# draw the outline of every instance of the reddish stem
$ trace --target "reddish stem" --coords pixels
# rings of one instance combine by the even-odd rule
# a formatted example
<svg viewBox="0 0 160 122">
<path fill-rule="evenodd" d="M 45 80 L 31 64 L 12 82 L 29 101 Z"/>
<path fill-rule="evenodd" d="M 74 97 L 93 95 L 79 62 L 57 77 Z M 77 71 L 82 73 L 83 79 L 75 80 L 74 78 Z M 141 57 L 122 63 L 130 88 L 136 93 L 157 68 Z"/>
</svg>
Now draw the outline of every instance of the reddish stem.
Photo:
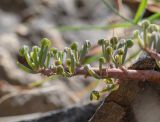
<svg viewBox="0 0 160 122">
<path fill-rule="evenodd" d="M 140 70 L 126 69 L 125 71 L 117 68 L 113 68 L 109 69 L 102 69 L 102 73 L 101 76 L 102 80 L 104 78 L 114 78 L 122 80 L 130 80 L 134 81 L 136 80 L 143 81 L 156 82 L 160 82 L 160 72 L 151 70 Z M 83 68 L 77 68 L 75 72 L 72 76 L 80 75 L 89 76 L 90 76 L 87 71 Z M 55 69 L 45 69 L 40 72 L 41 73 L 48 76 L 56 74 L 55 73 Z M 100 73 L 99 68 L 92 68 L 96 73 L 100 75 Z"/>
</svg>

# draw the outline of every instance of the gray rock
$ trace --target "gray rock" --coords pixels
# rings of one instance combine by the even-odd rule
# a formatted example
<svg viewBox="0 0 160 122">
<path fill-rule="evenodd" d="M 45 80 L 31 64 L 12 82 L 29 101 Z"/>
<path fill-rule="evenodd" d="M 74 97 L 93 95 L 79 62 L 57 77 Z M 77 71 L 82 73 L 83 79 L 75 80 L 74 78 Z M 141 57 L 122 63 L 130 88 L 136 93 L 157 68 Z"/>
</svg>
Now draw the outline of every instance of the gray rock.
<svg viewBox="0 0 160 122">
<path fill-rule="evenodd" d="M 13 32 L 16 28 L 17 24 L 19 23 L 19 19 L 20 19 L 16 14 L 4 12 L 0 10 L 0 19 L 1 17 L 0 22 L 0 33 L 4 33 Z"/>
<path fill-rule="evenodd" d="M 54 85 L 51 85 L 48 83 L 50 86 L 45 85 L 47 86 L 42 87 L 29 89 L 29 88 L 24 86 L 24 87 L 16 85 L 11 85 L 8 83 L 0 81 L 0 117 L 22 115 L 26 114 L 42 112 L 47 112 L 52 110 L 56 110 L 61 108 L 65 108 L 69 106 L 72 106 L 75 102 L 73 96 L 74 98 L 72 91 L 65 86 L 63 82 L 56 80 L 55 82 L 54 80 Z M 0 120 L 1 122 L 1 118 Z"/>
<path fill-rule="evenodd" d="M 0 47 L 4 48 L 8 53 L 12 54 L 13 57 L 16 58 L 16 55 L 21 46 L 20 47 L 20 42 L 16 34 L 10 32 L 9 34 L 9 32 L 7 33 L 0 34 L 0 40 L 1 44 L 0 42 Z"/>
<path fill-rule="evenodd" d="M 21 1 L 17 0 L 1 0 L 0 3 L 0 8 L 5 11 L 16 12 L 20 12 L 26 8 L 27 6 L 26 2 L 24 1 L 26 0 L 19 0 Z"/>
<path fill-rule="evenodd" d="M 50 20 L 43 18 L 34 18 L 36 19 L 32 19 L 29 23 L 28 25 L 30 34 L 29 35 L 30 37 L 28 38 L 31 38 L 33 43 L 38 44 L 41 39 L 43 38 L 47 38 L 51 40 L 52 41 L 52 45 L 55 47 L 58 47 L 56 48 L 63 50 L 66 45 L 66 44 L 61 35 L 59 31 L 54 29 L 55 28 L 54 21 L 51 22 Z"/>
<path fill-rule="evenodd" d="M 87 122 L 90 118 L 95 112 L 96 109 L 98 105 L 96 104 L 90 104 L 92 103 L 81 106 L 73 106 L 72 108 L 64 109 L 63 110 L 50 112 L 41 116 L 40 118 L 31 120 L 25 120 L 20 122 Z"/>
</svg>

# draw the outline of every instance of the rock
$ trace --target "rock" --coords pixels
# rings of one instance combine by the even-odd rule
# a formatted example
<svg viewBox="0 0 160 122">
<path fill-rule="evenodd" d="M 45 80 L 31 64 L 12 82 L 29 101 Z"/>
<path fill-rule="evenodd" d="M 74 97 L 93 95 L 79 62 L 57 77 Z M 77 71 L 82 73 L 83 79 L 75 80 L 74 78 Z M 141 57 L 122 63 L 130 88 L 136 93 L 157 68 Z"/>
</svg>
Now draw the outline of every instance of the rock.
<svg viewBox="0 0 160 122">
<path fill-rule="evenodd" d="M 144 89 L 144 90 L 139 93 L 132 104 L 132 106 L 137 122 L 158 122 L 160 119 L 160 104 L 159 100 L 160 98 L 159 94 L 156 90 L 155 87 L 151 87 L 148 83 Z M 159 86 L 158 83 L 157 85 Z"/>
<path fill-rule="evenodd" d="M 27 8 L 27 4 L 25 0 L 20 0 L 22 1 L 16 0 L 1 0 L 0 3 L 0 8 L 5 11 L 16 12 L 20 12 L 26 8 Z"/>
<path fill-rule="evenodd" d="M 17 35 L 21 37 L 24 37 L 29 36 L 29 29 L 26 25 L 22 24 L 19 24 L 16 29 L 17 30 L 15 30 Z"/>
<path fill-rule="evenodd" d="M 59 31 L 54 29 L 55 28 L 54 26 L 54 22 L 51 22 L 50 20 L 43 18 L 34 18 L 36 19 L 32 19 L 28 24 L 29 33 L 27 37 L 27 39 L 32 41 L 32 43 L 37 44 L 39 44 L 39 41 L 43 38 L 47 38 L 51 40 L 52 41 L 52 45 L 57 48 L 63 50 L 66 45 L 66 44 L 61 35 Z"/>
<path fill-rule="evenodd" d="M 98 112 L 99 113 L 95 115 L 93 120 L 91 121 L 94 122 L 123 122 L 123 119 L 126 113 L 123 107 L 117 104 L 118 103 L 110 102 L 106 102 L 102 105 L 104 106 L 100 108 L 102 109 Z M 104 115 L 105 112 L 105 117 Z"/>
<path fill-rule="evenodd" d="M 17 85 L 12 85 L 6 82 L 7 81 L 4 82 L 0 81 L 0 116 L 11 116 L 27 114 L 32 113 L 43 112 L 47 112 L 53 110 L 55 110 L 73 105 L 74 101 L 74 100 L 70 94 L 73 92 L 67 88 L 62 82 L 57 80 L 57 81 L 54 82 L 54 85 L 46 86 L 38 88 L 34 88 L 30 89 L 30 87 Z M 1 122 L 1 118 L 0 120 Z"/>
<path fill-rule="evenodd" d="M 4 12 L 0 10 L 0 19 L 1 17 L 0 22 L 0 33 L 1 33 L 5 34 L 3 33 L 13 32 L 16 28 L 17 24 L 19 23 L 19 19 L 20 19 L 16 14 Z"/>
<path fill-rule="evenodd" d="M 19 115 L 31 113 L 38 112 L 44 112 L 57 109 L 61 109 L 54 104 L 54 103 L 47 101 L 47 98 L 45 94 L 41 95 L 23 95 L 15 97 L 13 97 L 9 99 L 8 99 L 0 105 L 0 109 L 6 111 L 0 111 L 0 115 L 1 117 L 4 116 L 8 116 Z"/>
<path fill-rule="evenodd" d="M 140 81 L 120 81 L 122 82 L 120 85 L 118 90 L 113 92 L 106 98 L 104 102 L 99 109 L 98 109 L 93 117 L 90 122 L 139 122 L 155 122 L 160 120 L 160 114 L 159 110 L 160 106 L 159 99 L 160 88 L 160 84 L 148 82 Z M 144 70 L 155 70 L 155 60 L 154 60 L 147 56 L 141 58 L 132 66 L 129 68 Z M 117 108 L 110 105 L 112 103 L 113 105 L 113 103 L 121 109 L 117 109 Z"/>
<path fill-rule="evenodd" d="M 97 111 L 93 117 L 90 122 L 121 122 L 125 122 L 125 119 L 128 122 L 130 122 L 130 120 L 135 120 L 134 116 L 132 112 L 132 110 L 130 106 L 134 99 L 137 95 L 140 90 L 139 85 L 138 87 L 138 82 L 134 82 L 134 81 L 131 82 L 123 81 L 123 83 L 122 83 L 117 91 L 113 92 L 108 96 L 104 102 L 104 103 Z M 111 103 L 114 104 L 120 108 L 118 110 L 117 107 L 112 107 L 112 105 L 110 105 Z M 110 117 L 106 117 L 108 116 L 108 113 L 110 113 Z M 109 104 L 111 107 L 107 107 Z M 107 109 L 104 111 L 105 107 Z M 118 113 L 120 114 L 117 114 Z M 100 118 L 102 119 L 99 119 Z M 115 119 L 116 118 L 118 119 Z"/>
<path fill-rule="evenodd" d="M 1 44 L 0 42 L 0 47 L 4 48 L 8 53 L 12 54 L 13 57 L 16 57 L 16 55 L 21 46 L 20 47 L 20 43 L 18 37 L 17 38 L 16 34 L 12 33 L 7 32 L 9 33 L 0 34 L 0 40 Z"/>
<path fill-rule="evenodd" d="M 81 105 L 79 106 L 74 106 L 70 108 L 65 109 L 57 111 L 50 112 L 41 116 L 40 118 L 31 120 L 24 120 L 20 122 L 87 122 L 89 119 L 94 113 L 97 107 L 97 104 L 92 104 L 90 103 L 82 106 Z"/>
</svg>

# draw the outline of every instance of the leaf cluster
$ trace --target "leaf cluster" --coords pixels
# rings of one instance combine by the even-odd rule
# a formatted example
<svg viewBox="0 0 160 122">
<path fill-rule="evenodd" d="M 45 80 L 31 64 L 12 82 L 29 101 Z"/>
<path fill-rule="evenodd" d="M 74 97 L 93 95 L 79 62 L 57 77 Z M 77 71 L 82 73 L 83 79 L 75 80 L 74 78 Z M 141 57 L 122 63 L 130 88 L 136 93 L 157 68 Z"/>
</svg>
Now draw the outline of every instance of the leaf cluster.
<svg viewBox="0 0 160 122">
<path fill-rule="evenodd" d="M 67 47 L 62 51 L 61 51 L 56 48 L 51 47 L 51 41 L 45 38 L 41 40 L 40 46 L 33 46 L 31 50 L 29 47 L 25 45 L 19 50 L 19 55 L 25 58 L 27 62 L 28 66 L 26 66 L 23 64 L 19 62 L 17 62 L 18 66 L 24 70 L 31 73 L 42 73 L 42 69 L 43 70 L 51 69 L 55 71 L 51 74 L 54 75 L 61 75 L 65 77 L 70 77 L 76 74 L 78 68 L 82 68 L 86 71 L 86 75 L 90 74 L 89 75 L 97 79 L 102 79 L 106 85 L 106 87 L 100 91 L 93 91 L 91 94 L 91 99 L 98 99 L 101 93 L 108 92 L 112 91 L 118 88 L 117 79 L 109 78 L 102 78 L 101 76 L 103 72 L 104 69 L 113 68 L 122 68 L 126 61 L 126 57 L 129 49 L 130 47 L 131 49 L 136 41 L 142 50 L 146 48 L 157 51 L 159 52 L 160 40 L 160 26 L 155 24 L 152 24 L 148 21 L 146 20 L 141 23 L 140 22 L 141 31 L 135 30 L 132 38 L 126 39 L 122 39 L 118 37 L 112 37 L 112 38 L 108 40 L 102 39 L 98 40 L 98 45 L 101 47 L 102 51 L 102 55 L 95 61 L 100 63 L 99 64 L 99 73 L 95 72 L 90 64 L 86 64 L 84 61 L 88 52 L 91 47 L 91 44 L 89 40 L 86 40 L 82 46 L 80 47 L 79 48 L 78 43 L 74 42 L 68 47 Z M 156 61 L 158 66 L 160 67 L 160 62 L 158 58 Z"/>
</svg>

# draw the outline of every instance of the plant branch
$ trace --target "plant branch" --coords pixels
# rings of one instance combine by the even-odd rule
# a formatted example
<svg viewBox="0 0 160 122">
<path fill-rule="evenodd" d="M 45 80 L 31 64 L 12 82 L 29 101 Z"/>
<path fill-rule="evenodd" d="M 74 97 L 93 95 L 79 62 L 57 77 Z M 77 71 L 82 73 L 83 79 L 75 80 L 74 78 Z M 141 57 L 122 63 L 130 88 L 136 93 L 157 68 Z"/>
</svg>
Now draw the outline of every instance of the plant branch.
<svg viewBox="0 0 160 122">
<path fill-rule="evenodd" d="M 151 70 L 142 70 L 126 69 L 125 71 L 121 69 L 116 68 L 106 69 L 107 68 L 102 69 L 101 73 L 100 74 L 99 68 L 92 68 L 93 71 L 99 75 L 101 76 L 99 77 L 103 79 L 106 78 L 114 78 L 122 80 L 120 81 L 125 80 L 132 80 L 132 81 L 136 80 L 143 81 L 156 82 L 160 82 L 160 72 Z M 76 68 L 76 69 L 73 75 L 72 76 L 80 75 L 89 76 L 91 75 L 82 67 L 80 68 Z M 43 69 L 38 73 L 41 73 L 48 76 L 53 75 L 57 72 L 56 71 L 53 67 L 53 69 Z M 69 69 L 65 69 L 66 72 Z"/>
<path fill-rule="evenodd" d="M 159 62 L 160 58 L 160 54 L 155 51 L 151 50 L 148 48 L 143 48 L 143 49 L 147 54 L 148 52 L 148 56 L 149 55 L 156 60 L 158 60 Z"/>
</svg>

